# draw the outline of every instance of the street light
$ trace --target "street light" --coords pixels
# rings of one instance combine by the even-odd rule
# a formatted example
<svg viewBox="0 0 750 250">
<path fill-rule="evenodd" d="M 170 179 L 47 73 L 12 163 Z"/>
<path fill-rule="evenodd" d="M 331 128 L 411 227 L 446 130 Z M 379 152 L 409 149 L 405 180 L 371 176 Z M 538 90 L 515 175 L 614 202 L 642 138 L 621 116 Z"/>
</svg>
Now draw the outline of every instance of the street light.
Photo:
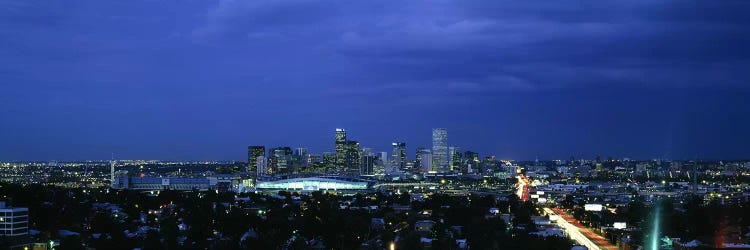
<svg viewBox="0 0 750 250">
<path fill-rule="evenodd" d="M 389 250 L 395 250 L 395 243 L 393 242 L 391 242 L 389 248 Z"/>
</svg>

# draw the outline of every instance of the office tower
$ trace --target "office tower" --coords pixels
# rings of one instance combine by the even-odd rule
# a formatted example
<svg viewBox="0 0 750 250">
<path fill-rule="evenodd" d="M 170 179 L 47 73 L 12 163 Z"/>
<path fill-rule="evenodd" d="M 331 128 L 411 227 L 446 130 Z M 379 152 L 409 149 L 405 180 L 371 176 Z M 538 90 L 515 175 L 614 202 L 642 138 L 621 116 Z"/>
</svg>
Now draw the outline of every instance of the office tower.
<svg viewBox="0 0 750 250">
<path fill-rule="evenodd" d="M 308 153 L 307 148 L 295 148 L 293 152 L 293 166 L 296 168 L 305 168 L 309 166 L 307 159 Z"/>
<path fill-rule="evenodd" d="M 391 166 L 392 168 L 396 168 L 400 170 L 404 170 L 406 166 L 406 143 L 400 142 L 394 142 L 392 143 L 393 149 L 391 157 Z"/>
<path fill-rule="evenodd" d="M 257 167 L 255 173 L 256 178 L 271 174 L 273 174 L 268 172 L 268 165 L 267 160 L 265 156 L 261 155 L 262 156 L 258 156 L 254 162 L 255 162 L 255 166 Z"/>
<path fill-rule="evenodd" d="M 360 171 L 359 175 L 373 175 L 375 174 L 375 170 L 377 163 L 379 157 L 373 154 L 369 154 L 371 155 L 365 155 L 361 156 Z"/>
<path fill-rule="evenodd" d="M 334 169 L 335 169 L 336 163 L 336 153 L 332 152 L 324 152 L 322 155 L 322 160 L 325 167 L 325 173 L 328 173 Z"/>
<path fill-rule="evenodd" d="M 370 148 L 365 147 L 360 150 L 360 155 L 362 156 L 371 155 L 375 155 L 373 150 Z"/>
<path fill-rule="evenodd" d="M 383 169 L 375 169 L 376 175 L 379 174 L 386 174 L 386 172 L 390 171 L 390 164 L 389 153 L 387 152 L 380 152 L 378 153 L 379 157 L 378 159 L 379 165 L 376 167 L 380 167 Z M 378 172 L 381 171 L 383 172 Z"/>
<path fill-rule="evenodd" d="M 359 173 L 360 155 L 359 143 L 356 141 L 346 141 L 344 149 L 345 155 L 344 168 L 339 171 L 341 173 L 345 175 L 356 175 Z"/>
<path fill-rule="evenodd" d="M 373 168 L 373 175 L 382 175 L 380 176 L 385 175 L 388 164 L 387 159 L 388 153 L 386 152 L 379 152 L 374 154 L 376 158 Z"/>
<path fill-rule="evenodd" d="M 5 202 L 0 201 L 0 236 L 18 236 L 27 235 L 29 231 L 28 224 L 28 208 L 7 206 Z"/>
<path fill-rule="evenodd" d="M 309 167 L 316 163 L 323 162 L 323 158 L 322 155 L 316 154 L 307 154 L 306 160 Z"/>
<path fill-rule="evenodd" d="M 450 171 L 453 172 L 462 172 L 461 169 L 462 155 L 460 151 L 460 147 L 456 146 L 451 146 L 450 148 L 449 146 L 450 164 Z"/>
<path fill-rule="evenodd" d="M 308 151 L 307 152 L 307 148 L 295 148 L 293 154 L 296 156 L 306 156 Z"/>
<path fill-rule="evenodd" d="M 114 182 L 115 184 L 115 166 L 114 153 L 110 162 L 110 184 L 111 186 Z"/>
<path fill-rule="evenodd" d="M 490 174 L 490 175 L 496 171 L 497 171 L 497 162 L 494 156 L 486 156 L 485 158 L 480 165 L 481 165 L 481 172 L 485 174 Z"/>
<path fill-rule="evenodd" d="M 415 166 L 419 171 L 426 172 L 434 172 L 434 168 L 433 155 L 430 151 L 431 150 L 424 149 L 420 154 L 422 155 L 422 159 L 421 166 Z"/>
<path fill-rule="evenodd" d="M 292 149 L 289 147 L 276 147 L 278 148 L 273 148 L 269 150 L 268 164 L 268 168 L 267 172 L 271 174 L 282 174 L 289 173 L 290 169 L 289 168 L 291 164 L 292 158 Z"/>
<path fill-rule="evenodd" d="M 421 153 L 424 149 L 423 147 L 419 147 L 416 149 L 415 158 L 414 164 L 416 168 L 421 168 L 422 166 L 422 153 Z"/>
<path fill-rule="evenodd" d="M 334 164 L 335 169 L 342 169 L 345 167 L 346 155 L 346 148 L 345 150 L 347 139 L 347 135 L 346 130 L 338 127 L 335 131 L 335 148 L 336 158 Z"/>
<path fill-rule="evenodd" d="M 464 154 L 463 161 L 464 159 L 464 165 L 467 169 L 467 174 L 469 169 L 473 170 L 477 170 L 479 168 L 479 164 L 480 162 L 478 153 L 470 151 L 465 151 Z"/>
<path fill-rule="evenodd" d="M 248 146 L 248 168 L 245 170 L 252 175 L 255 174 L 258 167 L 257 163 L 257 159 L 260 155 L 265 157 L 265 147 L 263 146 Z"/>
<path fill-rule="evenodd" d="M 425 155 L 429 153 L 432 158 L 430 150 L 426 149 L 422 147 L 418 147 L 420 148 L 417 148 L 415 156 L 415 162 L 414 164 L 415 168 L 420 169 L 420 170 L 424 168 Z"/>
<path fill-rule="evenodd" d="M 433 145 L 432 147 L 433 165 L 433 169 L 438 172 L 447 172 L 449 168 L 449 159 L 447 141 L 447 129 L 443 128 L 435 128 L 432 132 L 432 141 Z"/>
</svg>

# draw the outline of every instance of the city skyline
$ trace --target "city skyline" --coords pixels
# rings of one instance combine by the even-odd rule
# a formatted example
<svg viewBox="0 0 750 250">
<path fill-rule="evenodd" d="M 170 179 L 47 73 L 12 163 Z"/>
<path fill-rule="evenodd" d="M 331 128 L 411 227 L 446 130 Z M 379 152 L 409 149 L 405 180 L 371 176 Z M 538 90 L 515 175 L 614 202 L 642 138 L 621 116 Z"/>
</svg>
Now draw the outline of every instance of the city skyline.
<svg viewBox="0 0 750 250">
<path fill-rule="evenodd" d="M 572 158 L 576 159 L 593 160 L 600 158 L 604 160 L 608 159 L 619 160 L 623 159 L 640 160 L 715 160 L 725 160 L 729 161 L 742 160 L 747 160 L 747 158 L 706 158 L 694 157 L 690 158 L 648 157 L 644 158 L 632 157 L 625 154 L 606 155 L 594 152 L 587 155 L 570 155 L 566 157 L 544 157 L 522 158 L 502 157 L 494 153 L 478 152 L 469 145 L 455 145 L 447 140 L 447 128 L 430 128 L 429 141 L 423 145 L 414 145 L 406 141 L 394 141 L 383 147 L 366 143 L 362 144 L 358 141 L 348 139 L 348 129 L 337 127 L 332 131 L 335 131 L 334 142 L 327 148 L 319 150 L 308 150 L 307 145 L 293 145 L 285 144 L 273 145 L 258 143 L 244 146 L 244 156 L 236 159 L 178 159 L 122 157 L 114 152 L 110 152 L 112 158 L 65 159 L 32 159 L 10 160 L 0 159 L 2 161 L 83 161 L 88 160 L 103 161 L 112 159 L 133 160 L 192 161 L 224 161 L 247 162 L 252 169 L 254 161 L 249 161 L 253 158 L 251 150 L 255 156 L 267 156 L 275 149 L 286 148 L 290 155 L 304 152 L 309 155 L 323 156 L 330 153 L 336 157 L 338 165 L 344 164 L 346 145 L 350 143 L 357 143 L 358 153 L 365 149 L 372 153 L 387 153 L 391 165 L 397 144 L 401 147 L 405 147 L 405 156 L 407 161 L 415 161 L 419 151 L 424 150 L 430 154 L 430 163 L 433 168 L 440 167 L 435 163 L 435 143 L 439 141 L 441 145 L 445 145 L 446 168 L 451 166 L 452 158 L 454 153 L 462 154 L 461 149 L 468 150 L 481 156 L 490 156 L 505 160 L 525 161 L 542 160 L 568 160 Z M 453 148 L 457 147 L 458 151 L 452 152 Z M 255 152 L 261 152 L 266 155 L 261 155 Z"/>
<path fill-rule="evenodd" d="M 123 1 L 99 0 L 48 1 L 0 0 L 0 249 L 23 250 L 105 249 L 109 250 L 208 249 L 359 249 L 363 250 L 444 249 L 649 250 L 750 248 L 750 0 L 663 0 L 659 1 L 595 0 L 535 2 L 514 0 L 366 1 L 309 0 Z"/>
</svg>

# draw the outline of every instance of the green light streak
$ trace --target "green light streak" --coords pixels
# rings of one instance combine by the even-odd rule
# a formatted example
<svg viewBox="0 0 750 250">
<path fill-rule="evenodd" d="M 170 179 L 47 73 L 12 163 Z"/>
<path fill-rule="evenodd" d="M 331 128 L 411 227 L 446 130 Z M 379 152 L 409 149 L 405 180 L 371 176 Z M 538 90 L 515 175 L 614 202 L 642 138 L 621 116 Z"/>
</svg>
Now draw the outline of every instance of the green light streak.
<svg viewBox="0 0 750 250">
<path fill-rule="evenodd" d="M 650 247 L 649 249 L 654 250 L 658 250 L 659 248 L 659 238 L 660 210 L 658 206 L 658 204 L 656 208 L 655 206 L 655 211 L 654 216 L 652 230 L 651 234 Z"/>
</svg>

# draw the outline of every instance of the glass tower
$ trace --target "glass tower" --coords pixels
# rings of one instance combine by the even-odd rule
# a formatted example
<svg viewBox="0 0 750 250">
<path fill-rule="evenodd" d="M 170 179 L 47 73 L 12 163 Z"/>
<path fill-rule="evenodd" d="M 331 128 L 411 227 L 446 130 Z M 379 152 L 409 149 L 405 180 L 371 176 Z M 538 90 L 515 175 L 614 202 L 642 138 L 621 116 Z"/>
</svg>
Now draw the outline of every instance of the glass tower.
<svg viewBox="0 0 750 250">
<path fill-rule="evenodd" d="M 251 174 L 255 174 L 258 167 L 257 161 L 258 157 L 263 156 L 265 157 L 265 147 L 263 146 L 248 146 L 248 167 L 247 172 Z"/>
<path fill-rule="evenodd" d="M 447 140 L 447 129 L 443 128 L 435 128 L 432 132 L 432 141 L 433 145 L 432 149 L 433 165 L 433 170 L 439 172 L 448 172 L 449 166 L 449 158 Z"/>
<path fill-rule="evenodd" d="M 347 135 L 346 130 L 338 127 L 335 131 L 335 151 L 336 157 L 334 161 L 334 168 L 338 170 L 344 168 L 346 164 L 346 159 Z"/>
<path fill-rule="evenodd" d="M 406 143 L 402 142 L 393 142 L 392 144 L 393 148 L 391 160 L 392 162 L 391 167 L 393 168 L 397 168 L 401 170 L 405 169 L 406 165 Z"/>
</svg>

